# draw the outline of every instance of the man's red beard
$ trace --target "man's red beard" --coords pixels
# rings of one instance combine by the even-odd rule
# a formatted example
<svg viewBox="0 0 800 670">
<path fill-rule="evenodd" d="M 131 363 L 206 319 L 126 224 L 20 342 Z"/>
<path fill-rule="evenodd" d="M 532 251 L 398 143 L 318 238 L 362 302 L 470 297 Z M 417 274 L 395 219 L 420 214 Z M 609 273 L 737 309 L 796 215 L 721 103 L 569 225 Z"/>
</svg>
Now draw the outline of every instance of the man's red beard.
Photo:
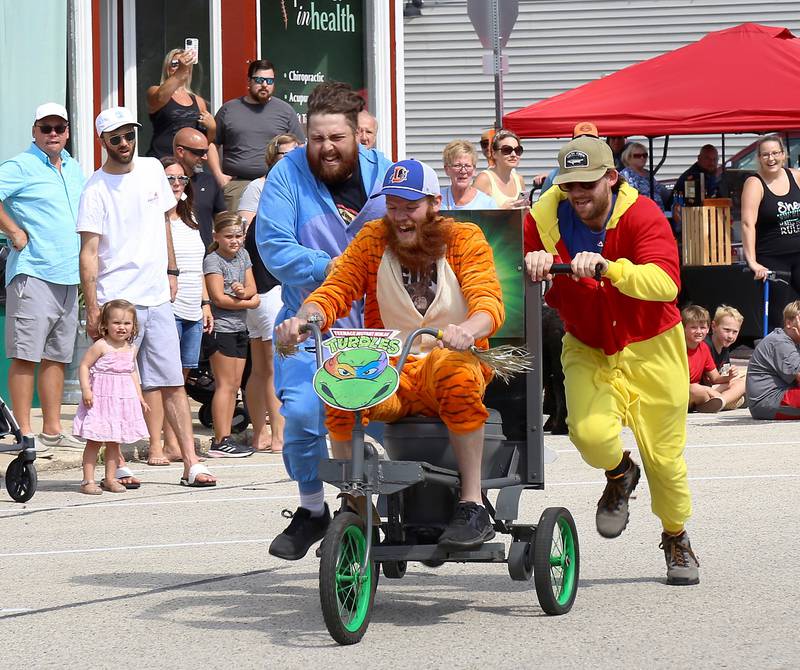
<svg viewBox="0 0 800 670">
<path fill-rule="evenodd" d="M 342 183 L 352 175 L 355 169 L 358 158 L 358 145 L 354 136 L 353 141 L 352 151 L 348 153 L 339 152 L 340 161 L 338 165 L 334 166 L 330 166 L 323 161 L 319 153 L 307 152 L 307 156 L 309 167 L 312 173 L 325 184 L 334 185 Z"/>
<path fill-rule="evenodd" d="M 387 246 L 397 257 L 402 267 L 412 270 L 426 270 L 440 258 L 444 256 L 450 237 L 453 220 L 440 216 L 429 206 L 427 221 L 417 227 L 415 240 L 411 243 L 400 243 L 394 224 L 385 216 L 384 221 L 387 231 Z"/>
</svg>

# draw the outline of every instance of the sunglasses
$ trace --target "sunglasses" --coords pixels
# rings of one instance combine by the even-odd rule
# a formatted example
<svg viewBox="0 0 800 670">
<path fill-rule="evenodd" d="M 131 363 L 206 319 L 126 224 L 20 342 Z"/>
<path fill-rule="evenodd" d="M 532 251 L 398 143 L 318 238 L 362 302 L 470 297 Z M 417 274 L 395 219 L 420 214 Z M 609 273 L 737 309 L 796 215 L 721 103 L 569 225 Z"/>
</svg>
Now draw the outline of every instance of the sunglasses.
<svg viewBox="0 0 800 670">
<path fill-rule="evenodd" d="M 487 139 L 483 140 L 480 140 L 480 145 L 482 149 L 488 148 L 490 141 Z"/>
<path fill-rule="evenodd" d="M 188 151 L 196 156 L 201 157 L 205 156 L 208 152 L 208 148 L 199 148 L 191 147 L 183 145 L 177 145 L 181 148 Z"/>
<path fill-rule="evenodd" d="M 452 164 L 448 166 L 455 171 L 459 172 L 463 172 L 465 173 L 474 170 L 475 165 L 469 164 Z"/>
<path fill-rule="evenodd" d="M 59 135 L 63 134 L 67 130 L 68 124 L 51 125 L 45 124 L 40 124 L 35 127 L 39 128 L 42 133 L 48 135 L 54 131 Z"/>
<path fill-rule="evenodd" d="M 634 158 L 646 158 L 648 157 L 648 153 L 633 153 L 630 155 Z"/>
<path fill-rule="evenodd" d="M 179 182 L 185 185 L 189 183 L 190 178 L 186 176 L 172 175 L 166 175 L 167 180 L 171 183 L 175 182 Z"/>
<path fill-rule="evenodd" d="M 118 146 L 124 138 L 127 143 L 131 143 L 135 141 L 136 135 L 135 131 L 130 131 L 123 134 L 116 135 L 108 138 L 108 142 L 113 146 Z"/>
<path fill-rule="evenodd" d="M 559 188 L 563 191 L 569 193 L 575 190 L 593 191 L 604 178 L 602 177 L 594 182 L 570 182 L 562 184 L 559 184 Z"/>
<path fill-rule="evenodd" d="M 524 150 L 521 144 L 515 147 L 511 147 L 506 145 L 499 147 L 499 152 L 505 156 L 508 156 L 514 153 L 518 156 L 522 156 Z"/>
<path fill-rule="evenodd" d="M 269 85 L 273 85 L 275 81 L 275 77 L 252 76 L 250 79 L 260 86 L 264 84 Z"/>
<path fill-rule="evenodd" d="M 178 60 L 171 60 L 169 64 L 169 67 L 174 68 L 178 67 L 180 65 L 180 61 Z"/>
</svg>

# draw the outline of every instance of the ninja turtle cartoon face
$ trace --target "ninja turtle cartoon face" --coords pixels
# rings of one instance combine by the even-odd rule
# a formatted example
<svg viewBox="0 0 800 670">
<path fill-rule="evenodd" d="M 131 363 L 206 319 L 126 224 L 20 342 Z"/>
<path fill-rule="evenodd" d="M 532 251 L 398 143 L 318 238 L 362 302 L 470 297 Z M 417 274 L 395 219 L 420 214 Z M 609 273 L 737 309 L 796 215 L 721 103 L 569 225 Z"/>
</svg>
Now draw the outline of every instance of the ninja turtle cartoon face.
<svg viewBox="0 0 800 670">
<path fill-rule="evenodd" d="M 386 352 L 367 349 L 352 349 L 339 352 L 325 361 L 324 365 L 318 369 L 314 377 L 313 386 L 318 396 L 327 404 L 340 409 L 351 410 L 363 409 L 376 405 L 392 395 L 399 385 L 399 376 L 396 370 L 389 365 L 389 360 Z"/>
</svg>

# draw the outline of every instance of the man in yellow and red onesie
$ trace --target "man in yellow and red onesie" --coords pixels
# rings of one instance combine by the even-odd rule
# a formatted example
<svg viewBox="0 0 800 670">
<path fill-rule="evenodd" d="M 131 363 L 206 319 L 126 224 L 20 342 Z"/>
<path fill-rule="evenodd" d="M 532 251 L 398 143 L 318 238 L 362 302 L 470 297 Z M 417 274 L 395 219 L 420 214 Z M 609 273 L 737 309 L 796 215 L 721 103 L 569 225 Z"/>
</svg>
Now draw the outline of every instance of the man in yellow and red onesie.
<svg viewBox="0 0 800 670">
<path fill-rule="evenodd" d="M 554 262 L 571 264 L 572 276 L 556 275 L 545 300 L 558 311 L 566 326 L 562 353 L 570 438 L 590 466 L 605 470 L 607 484 L 597 508 L 596 525 L 602 537 L 618 537 L 629 523 L 628 501 L 640 478 L 640 468 L 624 450 L 620 434 L 624 424 L 633 430 L 649 483 L 653 511 L 663 524 L 661 544 L 666 556 L 668 584 L 683 585 L 699 583 L 699 566 L 683 524 L 692 513 L 684 455 L 686 418 L 688 403 L 688 367 L 681 319 L 676 304 L 679 287 L 679 255 L 667 220 L 654 201 L 640 195 L 618 174 L 609 145 L 591 134 L 575 138 L 560 149 L 554 186 L 533 207 L 525 222 L 525 267 L 535 282 L 551 277 L 549 271 Z M 599 264 L 602 278 L 593 279 Z"/>
<path fill-rule="evenodd" d="M 401 373 L 397 394 L 363 413 L 372 420 L 390 421 L 414 414 L 440 417 L 447 427 L 461 477 L 460 500 L 450 523 L 439 538 L 439 544 L 454 549 L 472 549 L 495 536 L 491 521 L 482 502 L 480 476 L 485 420 L 489 417 L 482 398 L 492 372 L 468 350 L 474 345 L 484 349 L 505 318 L 502 296 L 491 249 L 479 227 L 439 216 L 441 197 L 436 173 L 427 165 L 411 158 L 391 165 L 377 194 L 386 196 L 386 216 L 367 223 L 333 265 L 325 282 L 308 297 L 296 316 L 279 325 L 274 335 L 278 343 L 291 344 L 305 340 L 298 330 L 313 314 L 321 318 L 323 329 L 350 312 L 353 302 L 364 297 L 364 327 L 395 329 L 403 339 L 412 331 L 422 327 L 442 330 L 441 343 L 428 335 L 418 340 Z M 326 423 L 335 457 L 348 458 L 355 414 L 326 406 Z"/>
</svg>

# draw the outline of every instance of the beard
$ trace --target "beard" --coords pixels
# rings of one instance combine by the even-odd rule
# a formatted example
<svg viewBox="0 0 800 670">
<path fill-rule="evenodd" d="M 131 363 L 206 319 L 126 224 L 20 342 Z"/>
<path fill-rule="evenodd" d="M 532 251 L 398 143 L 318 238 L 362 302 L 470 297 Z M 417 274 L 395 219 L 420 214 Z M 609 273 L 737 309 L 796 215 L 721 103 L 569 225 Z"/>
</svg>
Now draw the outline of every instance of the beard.
<svg viewBox="0 0 800 670">
<path fill-rule="evenodd" d="M 308 151 L 307 155 L 309 166 L 312 173 L 325 184 L 336 185 L 345 181 L 352 175 L 355 170 L 358 157 L 358 145 L 354 138 L 349 151 L 345 152 L 335 148 L 328 152 L 328 156 L 335 156 L 339 158 L 339 163 L 335 165 L 330 165 L 324 162 L 320 153 Z"/>
<path fill-rule="evenodd" d="M 430 205 L 425 222 L 417 226 L 415 241 L 409 243 L 400 241 L 394 224 L 385 216 L 384 221 L 387 231 L 387 246 L 397 257 L 402 267 L 416 271 L 426 270 L 440 258 L 444 256 L 450 237 L 453 220 L 439 216 Z"/>
<path fill-rule="evenodd" d="M 117 163 L 125 165 L 132 162 L 135 154 L 136 145 L 136 141 L 128 143 L 130 151 L 126 156 L 122 156 L 119 152 L 117 148 L 113 146 L 109 143 L 105 143 L 105 149 L 110 158 Z"/>
</svg>

